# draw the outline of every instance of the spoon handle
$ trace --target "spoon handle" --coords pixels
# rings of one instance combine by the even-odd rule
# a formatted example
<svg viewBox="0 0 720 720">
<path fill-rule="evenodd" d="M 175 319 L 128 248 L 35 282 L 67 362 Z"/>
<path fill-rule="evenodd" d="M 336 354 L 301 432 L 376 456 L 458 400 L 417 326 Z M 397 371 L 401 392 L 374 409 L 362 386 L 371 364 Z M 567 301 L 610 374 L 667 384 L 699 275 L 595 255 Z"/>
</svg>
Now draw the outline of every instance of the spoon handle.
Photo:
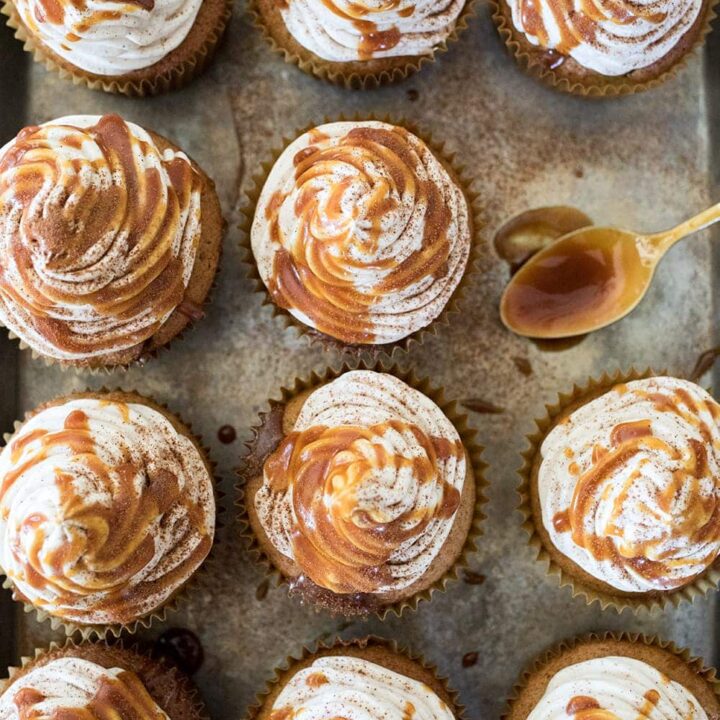
<svg viewBox="0 0 720 720">
<path fill-rule="evenodd" d="M 720 202 L 669 230 L 649 236 L 654 246 L 664 252 L 678 241 L 715 223 L 720 220 Z"/>
</svg>

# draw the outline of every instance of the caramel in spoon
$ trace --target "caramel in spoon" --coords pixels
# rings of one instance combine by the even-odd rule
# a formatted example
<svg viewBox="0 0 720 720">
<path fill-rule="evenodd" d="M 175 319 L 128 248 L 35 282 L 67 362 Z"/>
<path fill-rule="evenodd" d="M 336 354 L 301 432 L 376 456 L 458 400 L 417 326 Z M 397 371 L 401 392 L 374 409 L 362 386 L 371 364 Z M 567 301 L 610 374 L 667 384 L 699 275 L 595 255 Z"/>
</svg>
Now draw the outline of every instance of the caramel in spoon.
<svg viewBox="0 0 720 720">
<path fill-rule="evenodd" d="M 562 237 L 530 258 L 511 279 L 501 299 L 500 312 L 503 323 L 517 334 L 535 338 L 562 338 L 594 331 L 619 320 L 635 308 L 645 294 L 652 280 L 657 264 L 670 247 L 679 240 L 720 220 L 720 203 L 668 231 L 650 235 L 643 235 L 623 229 L 606 227 L 588 227 L 577 230 Z"/>
</svg>

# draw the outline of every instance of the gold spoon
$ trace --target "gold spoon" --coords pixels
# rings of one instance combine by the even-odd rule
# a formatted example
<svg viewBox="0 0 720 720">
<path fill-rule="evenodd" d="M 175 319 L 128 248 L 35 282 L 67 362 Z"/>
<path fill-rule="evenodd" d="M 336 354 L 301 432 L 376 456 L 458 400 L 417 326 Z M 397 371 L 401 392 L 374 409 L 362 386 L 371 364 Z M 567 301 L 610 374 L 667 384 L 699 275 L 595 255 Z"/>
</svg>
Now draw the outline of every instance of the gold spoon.
<svg viewBox="0 0 720 720">
<path fill-rule="evenodd" d="M 604 327 L 622 318 L 635 308 L 647 292 L 659 261 L 676 242 L 720 220 L 720 203 L 667 231 L 648 235 L 616 228 L 591 226 L 568 233 L 531 257 L 511 279 L 502 296 L 500 310 L 502 322 L 516 334 L 534 338 L 563 338 L 587 333 Z"/>
</svg>

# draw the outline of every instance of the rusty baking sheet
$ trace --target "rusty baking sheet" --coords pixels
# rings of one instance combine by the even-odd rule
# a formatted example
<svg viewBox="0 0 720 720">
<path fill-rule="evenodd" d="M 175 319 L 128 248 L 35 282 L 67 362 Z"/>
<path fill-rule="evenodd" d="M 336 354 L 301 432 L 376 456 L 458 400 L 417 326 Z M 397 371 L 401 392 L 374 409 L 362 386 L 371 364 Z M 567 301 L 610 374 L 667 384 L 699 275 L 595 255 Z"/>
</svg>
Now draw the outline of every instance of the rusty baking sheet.
<svg viewBox="0 0 720 720">
<path fill-rule="evenodd" d="M 280 589 L 270 588 L 263 598 L 262 576 L 228 526 L 222 535 L 220 571 L 170 623 L 191 628 L 201 637 L 207 657 L 196 678 L 214 717 L 239 717 L 278 663 L 305 643 L 340 632 L 345 638 L 377 632 L 421 651 L 450 676 L 472 718 L 496 717 L 520 669 L 539 651 L 562 638 L 591 630 L 624 629 L 661 634 L 716 663 L 716 597 L 653 616 L 604 613 L 557 588 L 533 559 L 515 512 L 515 468 L 532 420 L 555 393 L 606 369 L 651 366 L 689 375 L 700 352 L 717 344 L 718 309 L 713 291 L 720 275 L 708 232 L 674 248 L 663 263 L 648 298 L 631 317 L 562 352 L 549 352 L 502 329 L 496 307 L 508 270 L 490 249 L 493 232 L 507 217 L 533 206 L 562 203 L 579 206 L 596 220 L 650 231 L 667 227 L 718 200 L 720 172 L 717 131 L 720 126 L 720 34 L 712 35 L 705 56 L 692 59 L 685 71 L 663 87 L 639 96 L 598 103 L 555 93 L 523 75 L 506 55 L 484 6 L 458 44 L 432 67 L 401 85 L 357 94 L 307 77 L 275 56 L 249 22 L 241 1 L 218 58 L 210 71 L 186 90 L 156 99 L 136 100 L 108 96 L 72 86 L 23 58 L 6 28 L 0 34 L 0 127 L 4 143 L 23 125 L 67 114 L 118 112 L 175 140 L 200 162 L 217 183 L 230 224 L 219 280 L 207 318 L 155 361 L 129 372 L 97 377 L 48 368 L 0 340 L 2 430 L 23 411 L 63 391 L 104 385 L 138 389 L 180 411 L 204 437 L 219 465 L 230 508 L 235 469 L 251 424 L 280 386 L 340 359 L 280 330 L 244 278 L 235 226 L 238 190 L 285 135 L 327 116 L 373 113 L 411 119 L 462 156 L 475 177 L 487 217 L 486 240 L 466 313 L 405 360 L 461 400 L 480 399 L 504 408 L 502 414 L 472 414 L 490 462 L 491 499 L 484 537 L 472 568 L 485 582 L 459 582 L 414 614 L 392 620 L 344 623 L 299 606 Z M 50 631 L 1 598 L 0 659 L 3 663 L 51 640 Z M 227 423 L 237 429 L 238 439 L 229 445 L 218 442 L 218 429 Z M 477 662 L 463 667 L 462 656 L 477 651 Z"/>
</svg>

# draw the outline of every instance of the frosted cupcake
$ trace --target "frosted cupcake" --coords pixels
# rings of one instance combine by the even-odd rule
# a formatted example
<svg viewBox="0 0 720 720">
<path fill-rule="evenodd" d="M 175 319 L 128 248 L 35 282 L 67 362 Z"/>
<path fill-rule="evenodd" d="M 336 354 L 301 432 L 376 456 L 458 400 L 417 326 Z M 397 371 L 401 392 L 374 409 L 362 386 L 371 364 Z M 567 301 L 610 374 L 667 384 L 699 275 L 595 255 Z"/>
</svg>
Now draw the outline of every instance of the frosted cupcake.
<svg viewBox="0 0 720 720">
<path fill-rule="evenodd" d="M 611 385 L 596 384 L 561 403 L 542 426 L 527 457 L 524 509 L 534 538 L 553 568 L 582 595 L 621 607 L 675 602 L 717 582 L 715 565 L 720 551 L 720 407 L 707 392 L 690 381 L 669 377 L 649 377 Z"/>
<path fill-rule="evenodd" d="M 720 703 L 714 671 L 704 667 L 702 662 L 670 644 L 643 637 L 626 635 L 616 636 L 609 633 L 603 636 L 590 636 L 563 643 L 538 660 L 519 682 L 503 720 L 555 720 L 562 717 L 605 718 L 616 720 L 663 720 L 667 718 L 691 718 L 695 720 L 711 720 L 720 716 Z"/>
<path fill-rule="evenodd" d="M 455 424 L 429 397 L 392 374 L 358 369 L 298 391 L 263 418 L 244 468 L 244 511 L 251 528 L 255 551 L 278 571 L 299 599 L 323 609 L 348 616 L 399 610 L 428 596 L 433 588 L 441 587 L 468 550 L 474 548 L 475 524 L 481 517 L 475 505 L 482 500 L 475 488 L 481 481 L 477 447 L 466 448 Z"/>
<path fill-rule="evenodd" d="M 454 720 L 462 716 L 455 702 L 455 694 L 436 673 L 434 668 L 399 651 L 390 643 L 377 638 L 367 638 L 352 642 L 339 642 L 331 647 L 321 647 L 313 652 L 305 651 L 300 659 L 290 658 L 287 667 L 276 671 L 276 676 L 257 707 L 251 708 L 249 715 L 251 720 L 269 720 L 284 717 L 313 717 L 317 720 L 330 720 L 341 717 L 351 720 Z"/>
<path fill-rule="evenodd" d="M 181 87 L 202 71 L 211 58 L 229 19 L 232 7 L 231 0 L 91 0 L 77 2 L 69 0 L 5 0 L 3 11 L 10 19 L 9 24 L 16 29 L 16 35 L 39 60 L 62 75 L 92 88 L 132 95 L 153 94 Z"/>
<path fill-rule="evenodd" d="M 559 3 L 554 0 L 496 0 L 494 19 L 511 52 L 533 73 L 560 89 L 581 94 L 606 95 L 629 93 L 656 85 L 674 72 L 709 31 L 715 0 L 662 0 L 658 2 L 639 2 L 602 0 L 590 6 L 574 0 Z"/>
<path fill-rule="evenodd" d="M 448 45 L 466 25 L 471 3 L 466 0 L 400 0 L 396 2 L 333 0 L 290 0 L 280 3 L 270 0 L 252 0 L 251 9 L 273 48 L 283 53 L 287 61 L 320 78 L 360 89 L 402 79 L 419 68 L 424 61 L 431 60 L 438 52 L 446 50 Z"/>
<path fill-rule="evenodd" d="M 61 118 L 37 127 L 27 127 L 0 151 L 0 279 L 0 322 L 40 357 L 65 365 L 94 368 L 122 366 L 151 356 L 203 313 L 202 307 L 213 284 L 220 254 L 224 224 L 213 182 L 186 155 L 163 138 L 115 115 L 97 116 L 84 115 Z"/>
<path fill-rule="evenodd" d="M 458 289 L 468 266 L 474 229 L 471 209 L 457 175 L 448 162 L 436 155 L 422 140 L 404 128 L 377 121 L 348 121 L 325 124 L 306 132 L 290 144 L 275 161 L 256 199 L 250 239 L 257 271 L 273 303 L 313 335 L 320 334 L 325 342 L 343 347 L 389 349 L 431 325 L 443 313 Z"/>
<path fill-rule="evenodd" d="M 214 484 L 208 457 L 184 424 L 159 405 L 132 393 L 117 392 L 81 393 L 47 403 L 33 411 L 11 437 L 0 455 L 0 566 L 17 600 L 36 610 L 41 619 L 48 617 L 71 633 L 79 629 L 85 635 L 136 628 L 139 621 L 147 622 L 175 600 L 206 558 L 213 543 L 215 527 Z"/>
<path fill-rule="evenodd" d="M 120 720 L 203 720 L 207 715 L 195 687 L 185 676 L 136 650 L 117 645 L 91 644 L 76 645 L 69 643 L 65 647 L 36 652 L 36 657 L 25 661 L 23 668 L 10 668 L 10 678 L 0 682 L 0 720 L 24 720 L 28 718 L 63 718 L 67 720 L 110 717 Z"/>
</svg>

